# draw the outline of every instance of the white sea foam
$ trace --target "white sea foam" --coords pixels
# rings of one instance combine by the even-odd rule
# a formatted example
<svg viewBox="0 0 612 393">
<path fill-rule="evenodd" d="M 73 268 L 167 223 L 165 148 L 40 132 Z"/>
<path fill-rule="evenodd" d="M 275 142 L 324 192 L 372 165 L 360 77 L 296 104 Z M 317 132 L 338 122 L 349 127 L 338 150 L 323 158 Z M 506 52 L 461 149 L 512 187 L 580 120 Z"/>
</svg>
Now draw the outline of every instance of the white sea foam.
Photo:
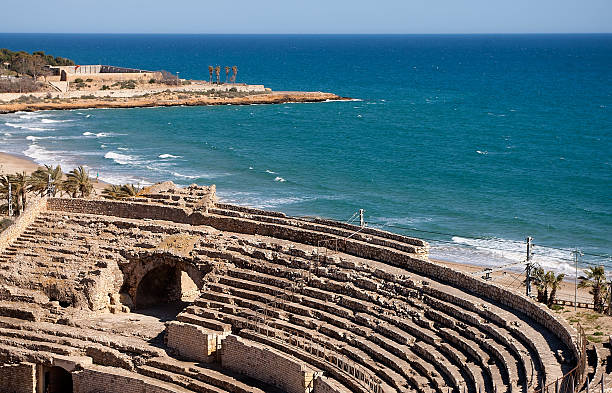
<svg viewBox="0 0 612 393">
<path fill-rule="evenodd" d="M 33 141 L 44 139 L 53 139 L 56 137 L 50 136 L 43 137 L 33 136 L 30 135 L 26 137 L 26 140 Z"/>
<path fill-rule="evenodd" d="M 204 176 L 196 175 L 186 175 L 176 172 L 172 172 L 173 175 L 180 178 L 190 179 L 194 179 L 203 177 Z M 210 176 L 208 175 L 207 175 L 205 176 Z"/>
<path fill-rule="evenodd" d="M 128 151 L 130 149 L 122 147 L 117 147 L 118 150 L 124 151 Z"/>
<path fill-rule="evenodd" d="M 63 159 L 59 151 L 51 151 L 44 148 L 36 144 L 30 144 L 27 149 L 23 151 L 23 154 L 31 158 L 36 162 L 40 164 L 45 164 L 58 165 L 66 166 L 66 163 Z"/>
<path fill-rule="evenodd" d="M 43 118 L 41 121 L 43 123 L 51 124 L 52 123 L 59 123 L 70 122 L 73 120 L 67 120 L 69 119 L 63 120 L 59 120 Z"/>
<path fill-rule="evenodd" d="M 110 151 L 110 152 L 105 153 L 104 158 L 112 160 L 118 164 L 123 165 L 129 164 L 134 162 L 135 161 L 135 157 Z"/>
<path fill-rule="evenodd" d="M 276 172 L 266 169 L 265 172 L 271 174 L 276 174 Z"/>
<path fill-rule="evenodd" d="M 524 242 L 497 238 L 487 238 L 475 239 L 456 236 L 451 239 L 457 246 L 440 245 L 432 246 L 433 255 L 447 254 L 458 261 L 487 266 L 497 266 L 507 263 L 520 262 L 525 260 L 526 246 Z M 571 254 L 567 251 L 544 247 L 539 247 L 535 244 L 533 250 L 533 262 L 537 263 L 545 269 L 568 274 L 572 273 L 574 270 L 570 261 Z M 521 270 L 525 268 L 519 265 L 515 270 Z M 451 259 L 447 257 L 443 259 Z"/>
<path fill-rule="evenodd" d="M 158 157 L 162 159 L 168 159 L 177 158 L 181 158 L 182 156 L 175 155 L 169 154 L 160 154 Z"/>
<path fill-rule="evenodd" d="M 477 153 L 483 155 L 487 155 L 488 153 L 488 151 L 484 151 L 476 150 Z"/>
<path fill-rule="evenodd" d="M 112 136 L 115 134 L 109 133 L 103 133 L 105 132 L 97 133 L 89 132 L 85 132 L 81 134 L 84 136 L 87 136 L 99 138 L 103 138 Z"/>
<path fill-rule="evenodd" d="M 33 131 L 50 131 L 55 130 L 52 128 L 45 128 L 32 126 L 34 125 L 30 123 L 17 123 L 5 122 L 4 124 L 10 127 L 17 129 L 21 129 Z"/>
<path fill-rule="evenodd" d="M 274 181 L 280 182 L 284 182 L 287 181 L 283 178 L 278 176 L 276 177 L 275 177 Z"/>
</svg>

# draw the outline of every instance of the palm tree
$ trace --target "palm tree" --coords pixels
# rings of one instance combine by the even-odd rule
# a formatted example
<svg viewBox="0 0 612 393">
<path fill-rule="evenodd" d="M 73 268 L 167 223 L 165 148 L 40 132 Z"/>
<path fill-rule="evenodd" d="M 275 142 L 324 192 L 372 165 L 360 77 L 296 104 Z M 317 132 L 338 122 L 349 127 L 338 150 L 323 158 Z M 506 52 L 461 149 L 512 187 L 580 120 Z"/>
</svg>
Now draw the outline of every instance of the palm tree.
<svg viewBox="0 0 612 393">
<path fill-rule="evenodd" d="M 79 193 L 81 197 L 89 197 L 93 188 L 91 181 L 88 174 L 82 165 L 77 168 L 72 170 L 71 172 L 67 174 L 66 179 L 63 183 L 64 190 L 70 194 L 74 199 Z"/>
<path fill-rule="evenodd" d="M 213 81 L 213 77 L 214 67 L 212 66 L 208 66 L 209 74 L 209 82 L 212 83 Z"/>
<path fill-rule="evenodd" d="M 604 303 L 604 296 L 607 292 L 607 283 L 604 268 L 601 264 L 601 266 L 597 266 L 584 270 L 586 276 L 580 277 L 579 287 L 582 288 L 591 287 L 590 292 L 593 296 L 594 305 L 594 309 L 599 312 L 603 311 Z"/>
<path fill-rule="evenodd" d="M 536 286 L 537 292 L 537 301 L 544 304 L 547 300 L 547 286 L 548 286 L 546 278 L 546 274 L 543 268 L 539 267 L 533 270 L 532 277 L 531 276 L 533 284 Z"/>
<path fill-rule="evenodd" d="M 232 83 L 234 83 L 236 82 L 236 78 L 238 70 L 238 67 L 234 65 L 233 67 L 232 65 L 232 72 L 233 74 L 230 80 L 231 80 Z"/>
<path fill-rule="evenodd" d="M 550 273 L 549 283 L 551 286 L 551 291 L 548 299 L 548 303 L 547 304 L 550 309 L 554 303 L 556 299 L 556 294 L 559 287 L 561 283 L 565 277 L 565 274 L 560 274 L 556 275 L 552 272 L 547 272 Z"/>
<path fill-rule="evenodd" d="M 228 79 L 230 68 L 229 66 L 225 66 L 225 75 L 226 73 L 225 83 L 229 82 L 228 81 Z"/>
<path fill-rule="evenodd" d="M 120 199 L 120 186 L 116 185 L 108 185 L 102 192 L 102 194 L 105 198 L 110 199 Z"/>
<path fill-rule="evenodd" d="M 54 168 L 49 165 L 45 165 L 45 167 L 40 167 L 30 175 L 28 191 L 39 193 L 42 197 L 50 188 L 51 196 L 55 197 L 62 184 L 63 173 L 60 166 L 58 165 Z"/>
<path fill-rule="evenodd" d="M 26 202 L 27 196 L 27 191 L 29 180 L 29 178 L 25 171 L 21 173 L 17 173 L 13 175 L 9 176 L 12 186 L 12 192 L 14 192 L 17 197 L 21 199 L 21 207 L 25 209 L 27 201 Z"/>
<path fill-rule="evenodd" d="M 220 84 L 220 74 L 221 68 L 220 66 L 216 66 L 215 68 L 215 72 L 216 76 L 217 84 Z"/>
<path fill-rule="evenodd" d="M 106 198 L 111 199 L 122 199 L 136 197 L 140 195 L 142 188 L 134 187 L 134 184 L 127 184 L 123 185 L 111 185 L 105 188 L 102 193 Z"/>
</svg>

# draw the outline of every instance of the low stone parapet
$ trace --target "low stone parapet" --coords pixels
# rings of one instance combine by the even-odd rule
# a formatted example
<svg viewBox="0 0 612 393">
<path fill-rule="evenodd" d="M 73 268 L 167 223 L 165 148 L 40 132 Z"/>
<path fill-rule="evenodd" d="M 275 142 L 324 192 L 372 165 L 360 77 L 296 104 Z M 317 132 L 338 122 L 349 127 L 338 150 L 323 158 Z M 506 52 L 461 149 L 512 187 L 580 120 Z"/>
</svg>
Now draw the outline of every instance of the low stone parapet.
<svg viewBox="0 0 612 393">
<path fill-rule="evenodd" d="M 315 378 L 322 375 L 321 371 L 312 369 L 308 364 L 294 357 L 271 348 L 234 335 L 230 335 L 223 341 L 222 360 L 223 367 L 235 372 L 245 375 L 275 386 L 288 393 L 310 393 Z"/>
<path fill-rule="evenodd" d="M 176 321 L 172 321 L 167 325 L 166 332 L 166 344 L 180 356 L 186 359 L 198 361 L 206 363 L 211 363 L 215 361 L 217 354 L 217 350 L 221 342 L 229 333 L 216 332 L 196 325 Z"/>
</svg>

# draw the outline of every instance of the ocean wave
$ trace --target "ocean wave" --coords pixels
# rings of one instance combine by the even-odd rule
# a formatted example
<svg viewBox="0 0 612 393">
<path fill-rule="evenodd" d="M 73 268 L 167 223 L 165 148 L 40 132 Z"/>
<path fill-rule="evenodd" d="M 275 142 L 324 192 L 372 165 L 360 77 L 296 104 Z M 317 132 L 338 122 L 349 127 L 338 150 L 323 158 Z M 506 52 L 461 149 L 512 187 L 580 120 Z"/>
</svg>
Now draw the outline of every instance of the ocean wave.
<svg viewBox="0 0 612 393">
<path fill-rule="evenodd" d="M 439 256 L 444 259 L 484 266 L 497 266 L 505 264 L 523 262 L 526 258 L 526 242 L 497 238 L 481 238 L 477 239 L 454 236 L 451 240 L 457 245 L 437 244 L 432 240 L 432 255 Z M 539 247 L 535 244 L 533 248 L 533 262 L 538 264 L 546 270 L 552 270 L 560 273 L 571 274 L 575 271 L 569 259 L 571 255 L 566 251 L 544 247 Z M 513 270 L 524 270 L 524 265 L 517 265 Z"/>
<path fill-rule="evenodd" d="M 138 185 L 139 187 L 152 185 L 153 183 L 143 178 L 124 175 L 117 174 L 113 173 L 99 173 L 99 179 L 107 183 L 116 185 L 123 184 L 131 184 Z"/>
<path fill-rule="evenodd" d="M 35 127 L 28 123 L 17 123 L 5 122 L 4 124 L 7 126 L 17 129 L 21 129 L 33 131 L 51 131 L 55 130 L 53 128 L 49 128 Z"/>
<path fill-rule="evenodd" d="M 30 135 L 26 137 L 26 140 L 33 141 L 44 139 L 55 139 L 55 137 L 51 136 L 47 136 L 43 137 L 33 136 Z"/>
<path fill-rule="evenodd" d="M 124 165 L 130 164 L 134 162 L 136 158 L 133 156 L 118 153 L 114 152 L 110 151 L 112 152 L 107 152 L 104 156 L 104 158 L 113 160 L 113 161 L 117 163 L 117 164 Z"/>
<path fill-rule="evenodd" d="M 245 204 L 243 205 L 264 209 L 270 209 L 303 202 L 311 200 L 316 198 L 305 196 L 298 196 L 276 197 L 270 198 L 258 193 L 252 192 L 243 192 L 239 191 L 229 192 L 225 192 L 221 191 L 218 195 L 222 201 L 232 203 Z"/>
<path fill-rule="evenodd" d="M 66 166 L 66 162 L 62 160 L 61 156 L 58 151 L 51 151 L 44 148 L 36 144 L 30 144 L 27 149 L 23 151 L 23 154 L 32 159 L 37 163 L 41 164 L 62 165 L 62 167 Z"/>
<path fill-rule="evenodd" d="M 484 151 L 476 150 L 477 153 L 483 155 L 487 155 L 488 153 L 488 151 Z"/>
<path fill-rule="evenodd" d="M 98 133 L 89 132 L 85 132 L 81 134 L 84 136 L 100 138 L 103 138 L 108 137 L 116 135 L 111 133 L 106 133 L 102 132 Z"/>
<path fill-rule="evenodd" d="M 265 172 L 271 174 L 276 174 L 276 172 L 266 169 Z"/>
<path fill-rule="evenodd" d="M 157 157 L 159 158 L 164 159 L 178 158 L 180 158 L 183 156 L 179 156 L 170 154 L 161 154 Z"/>
<path fill-rule="evenodd" d="M 44 123 L 50 124 L 55 123 L 59 123 L 70 122 L 73 120 L 67 120 L 69 119 L 63 120 L 59 120 L 43 118 L 42 120 L 41 118 L 41 122 Z"/>
<path fill-rule="evenodd" d="M 280 182 L 284 182 L 287 181 L 283 178 L 278 176 L 276 177 L 275 177 L 274 181 Z"/>
</svg>

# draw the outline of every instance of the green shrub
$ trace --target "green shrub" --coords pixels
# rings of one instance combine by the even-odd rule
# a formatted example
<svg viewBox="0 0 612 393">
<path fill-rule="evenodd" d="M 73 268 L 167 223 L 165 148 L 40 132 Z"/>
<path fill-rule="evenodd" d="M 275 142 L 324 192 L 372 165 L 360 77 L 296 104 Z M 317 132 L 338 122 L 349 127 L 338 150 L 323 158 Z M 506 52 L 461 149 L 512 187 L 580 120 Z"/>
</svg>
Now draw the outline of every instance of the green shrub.
<svg viewBox="0 0 612 393">
<path fill-rule="evenodd" d="M 73 81 L 78 84 L 80 83 L 83 83 L 84 82 L 83 79 L 79 78 L 77 78 Z"/>
<path fill-rule="evenodd" d="M 110 89 L 108 85 L 103 85 L 101 89 L 102 90 L 108 90 Z"/>
<path fill-rule="evenodd" d="M 229 92 L 236 92 L 238 91 L 236 87 L 233 87 L 229 89 Z"/>
<path fill-rule="evenodd" d="M 157 82 L 156 81 L 154 78 L 151 78 L 148 82 L 149 84 L 153 84 Z"/>
<path fill-rule="evenodd" d="M 0 232 L 1 232 L 5 229 L 9 227 L 13 222 L 13 221 L 7 218 L 2 218 L 4 219 L 0 219 Z"/>
<path fill-rule="evenodd" d="M 93 79 L 89 78 L 84 81 L 86 82 L 93 82 Z"/>
<path fill-rule="evenodd" d="M 79 98 L 83 99 L 95 99 L 96 97 L 92 94 L 88 95 L 84 95 Z"/>
</svg>

